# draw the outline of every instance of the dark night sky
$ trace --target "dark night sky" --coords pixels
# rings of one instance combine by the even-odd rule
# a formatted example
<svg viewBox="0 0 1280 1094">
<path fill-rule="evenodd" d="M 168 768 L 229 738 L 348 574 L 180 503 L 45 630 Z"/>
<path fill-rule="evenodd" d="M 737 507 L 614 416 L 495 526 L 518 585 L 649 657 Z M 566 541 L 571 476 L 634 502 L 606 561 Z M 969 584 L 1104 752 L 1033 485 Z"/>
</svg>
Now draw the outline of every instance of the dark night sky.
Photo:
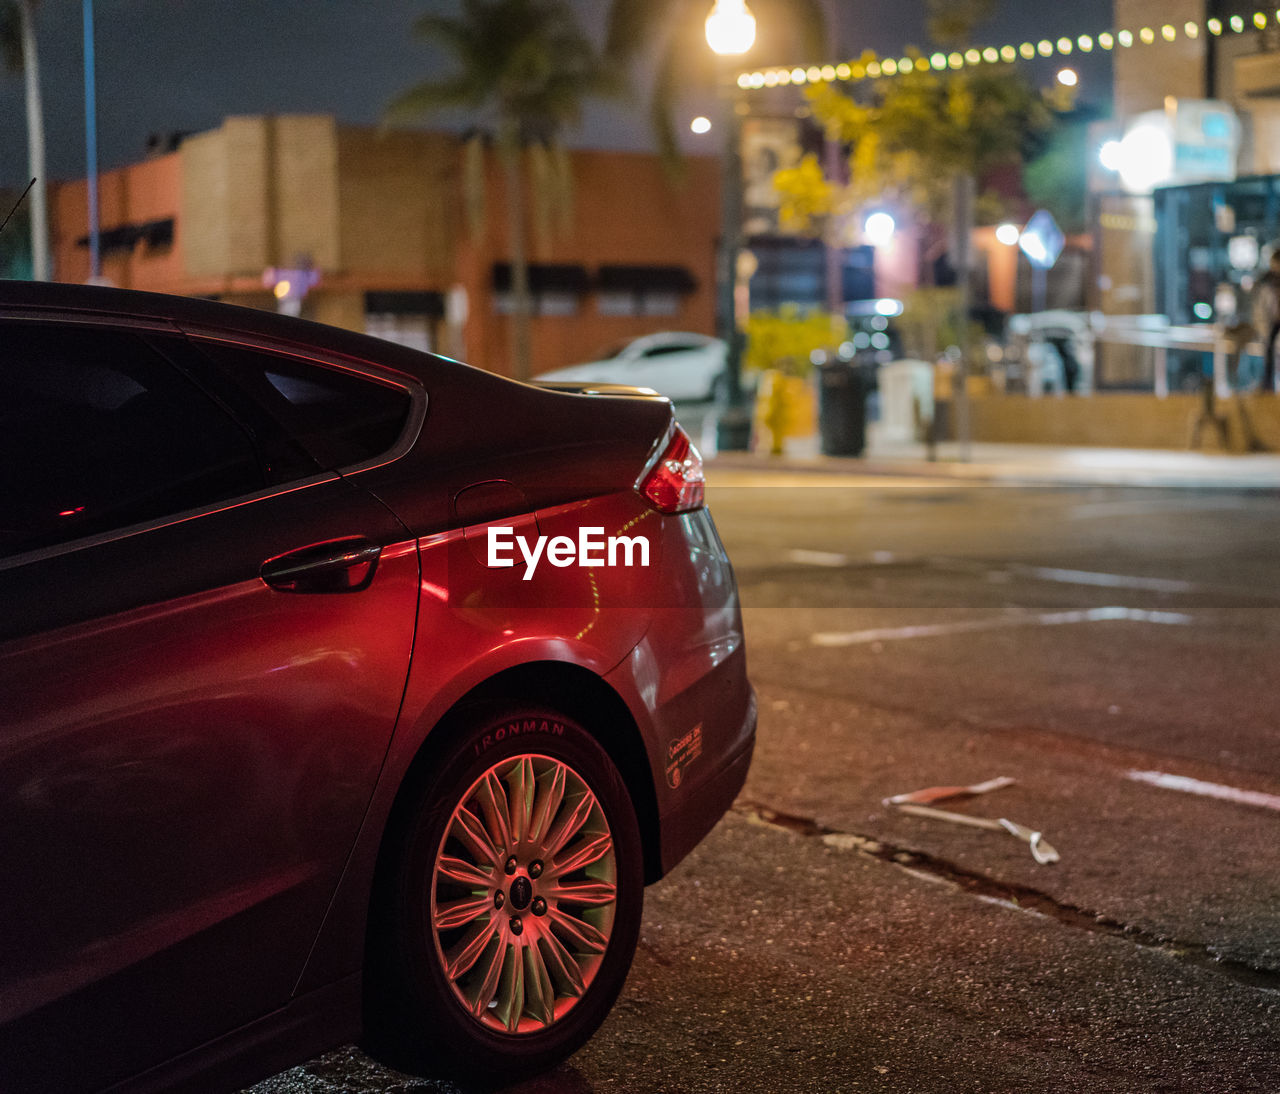
<svg viewBox="0 0 1280 1094">
<path fill-rule="evenodd" d="M 330 112 L 351 123 L 375 123 L 387 101 L 397 92 L 439 69 L 440 57 L 408 32 L 414 18 L 425 11 L 455 9 L 454 0 L 96 0 L 100 165 L 104 169 L 141 159 L 148 133 L 209 130 L 230 113 Z M 44 0 L 37 15 L 50 177 L 67 178 L 85 174 L 81 4 L 75 0 Z M 869 48 L 888 54 L 924 41 L 924 0 L 829 0 L 840 60 Z M 1001 12 L 978 37 L 983 45 L 1097 32 L 1111 25 L 1111 0 L 1065 0 L 1056 4 L 1001 0 Z M 20 185 L 26 182 L 26 137 L 21 76 L 0 72 L 0 185 Z M 647 147 L 649 138 L 639 102 L 593 107 L 572 143 L 595 147 Z M 1083 95 L 1097 102 L 1108 96 L 1110 75 L 1106 58 L 1096 54 L 1091 58 L 1074 57 L 1084 76 Z M 574 0 L 588 26 L 599 29 L 607 6 L 605 0 Z M 1031 69 L 1038 82 L 1047 83 L 1057 65 L 1044 60 Z M 715 139 L 689 137 L 689 150 L 714 150 Z M 691 99 L 689 116 L 710 104 Z"/>
</svg>

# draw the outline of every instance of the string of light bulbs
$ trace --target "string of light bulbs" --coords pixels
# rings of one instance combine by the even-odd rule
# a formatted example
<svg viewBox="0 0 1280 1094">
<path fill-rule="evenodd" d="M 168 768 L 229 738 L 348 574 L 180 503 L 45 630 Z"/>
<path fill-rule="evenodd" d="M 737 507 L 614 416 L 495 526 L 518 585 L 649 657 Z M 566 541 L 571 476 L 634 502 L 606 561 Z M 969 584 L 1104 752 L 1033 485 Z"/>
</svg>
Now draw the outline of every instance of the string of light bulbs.
<svg viewBox="0 0 1280 1094">
<path fill-rule="evenodd" d="M 822 66 L 770 68 L 739 74 L 738 87 L 748 90 L 785 86 L 877 79 L 915 71 L 953 70 L 984 64 L 1009 63 L 1040 58 L 1131 48 L 1135 46 L 1176 42 L 1180 36 L 1192 40 L 1280 27 L 1280 8 L 1270 14 L 1259 10 L 1250 17 L 1235 14 L 1227 19 L 1211 18 L 1203 22 L 1189 21 L 1178 27 L 1172 24 L 1129 30 L 1107 31 L 1094 35 L 1067 36 L 1000 46 L 974 47 L 962 51 L 938 52 L 881 59 L 866 53 L 860 60 Z"/>
</svg>

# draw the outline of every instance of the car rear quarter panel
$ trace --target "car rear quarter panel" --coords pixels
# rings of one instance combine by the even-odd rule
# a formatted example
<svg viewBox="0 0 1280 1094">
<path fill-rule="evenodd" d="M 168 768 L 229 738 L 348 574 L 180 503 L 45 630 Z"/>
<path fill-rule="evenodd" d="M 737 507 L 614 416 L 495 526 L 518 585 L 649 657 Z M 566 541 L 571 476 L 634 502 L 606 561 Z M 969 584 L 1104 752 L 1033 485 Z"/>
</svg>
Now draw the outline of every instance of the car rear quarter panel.
<svg viewBox="0 0 1280 1094">
<path fill-rule="evenodd" d="M 459 529 L 421 539 L 421 607 L 413 661 L 401 719 L 357 851 L 305 982 L 313 987 L 358 967 L 368 895 L 384 830 L 403 780 L 431 733 L 469 692 L 510 668 L 547 661 L 577 666 L 606 681 L 628 707 L 641 736 L 660 815 L 682 813 L 703 787 L 750 743 L 754 705 L 745 670 L 741 621 L 731 568 L 706 511 L 675 516 L 656 513 L 632 489 L 537 511 L 538 533 L 574 537 L 582 525 L 603 528 L 605 535 L 643 536 L 650 543 L 649 566 L 597 567 L 539 565 L 529 581 L 523 566 L 491 570 Z M 661 860 L 668 868 L 720 818 L 695 816 L 696 833 L 661 833 Z M 608 748 L 610 733 L 634 733 L 631 726 L 596 726 Z"/>
<path fill-rule="evenodd" d="M 537 662 L 556 662 L 580 667 L 603 679 L 642 639 L 652 613 L 647 588 L 653 568 L 661 565 L 662 522 L 633 490 L 571 503 L 537 513 L 538 528 L 547 535 L 574 535 L 581 524 L 651 537 L 650 567 L 614 568 L 554 567 L 543 562 L 526 582 L 524 566 L 490 569 L 462 527 L 420 538 L 420 604 L 412 664 L 400 719 L 360 838 L 304 984 L 313 987 L 359 968 L 364 918 L 382 833 L 402 782 L 429 735 L 468 693 L 506 670 Z"/>
</svg>

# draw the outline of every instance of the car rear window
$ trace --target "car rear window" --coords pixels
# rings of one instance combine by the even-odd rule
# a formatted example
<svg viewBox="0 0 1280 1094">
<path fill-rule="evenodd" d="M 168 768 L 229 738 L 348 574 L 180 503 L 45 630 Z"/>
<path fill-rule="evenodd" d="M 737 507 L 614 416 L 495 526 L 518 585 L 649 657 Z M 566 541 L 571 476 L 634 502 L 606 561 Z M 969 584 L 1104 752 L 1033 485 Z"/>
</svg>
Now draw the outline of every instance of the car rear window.
<svg viewBox="0 0 1280 1094">
<path fill-rule="evenodd" d="M 371 377 L 280 354 L 222 342 L 200 342 L 202 350 L 277 421 L 322 467 L 330 470 L 374 460 L 394 448 L 403 433 L 412 405 L 411 395 L 402 387 Z"/>
</svg>

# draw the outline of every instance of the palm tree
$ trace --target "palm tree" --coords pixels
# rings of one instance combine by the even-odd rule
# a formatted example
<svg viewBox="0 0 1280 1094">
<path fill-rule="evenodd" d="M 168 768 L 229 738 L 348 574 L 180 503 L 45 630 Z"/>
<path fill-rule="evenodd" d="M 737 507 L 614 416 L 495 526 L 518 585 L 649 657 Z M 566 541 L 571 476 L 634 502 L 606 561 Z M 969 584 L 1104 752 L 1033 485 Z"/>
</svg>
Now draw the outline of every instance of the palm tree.
<svg viewBox="0 0 1280 1094">
<path fill-rule="evenodd" d="M 640 52 L 658 51 L 658 67 L 650 104 L 650 120 L 660 154 L 671 165 L 679 162 L 673 111 L 677 97 L 691 90 L 714 88 L 724 74 L 724 65 L 712 52 L 705 38 L 705 21 L 714 6 L 713 0 L 613 0 L 608 19 L 606 56 L 622 66 L 632 63 Z M 821 0 L 751 0 L 749 7 L 758 19 L 759 33 L 754 48 L 739 60 L 742 67 L 761 63 L 751 58 L 766 56 L 772 63 L 795 64 L 822 58 L 828 50 L 826 17 Z"/>
<path fill-rule="evenodd" d="M 579 124 L 585 101 L 591 96 L 616 94 L 622 86 L 611 68 L 605 66 L 564 0 L 464 0 L 458 18 L 426 14 L 413 27 L 420 37 L 441 45 L 453 58 L 455 70 L 450 77 L 422 82 L 399 95 L 385 111 L 389 122 L 405 121 L 449 110 L 468 110 L 478 127 L 475 131 L 494 144 L 503 171 L 512 277 L 514 373 L 525 380 L 530 375 L 530 318 L 531 314 L 522 165 L 525 150 L 532 150 L 535 170 L 547 162 L 546 152 L 563 157 L 561 138 L 565 130 Z M 475 138 L 468 147 L 468 205 L 473 211 L 481 205 L 482 142 Z M 478 216 L 473 216 L 473 228 L 479 230 Z"/>
<path fill-rule="evenodd" d="M 38 0 L 0 0 L 0 50 L 10 71 L 24 73 L 25 80 L 28 138 L 29 174 L 37 180 L 31 191 L 31 231 L 33 279 L 46 280 L 50 277 L 46 196 L 44 121 L 39 82 L 38 59 L 34 26 L 34 9 Z"/>
</svg>

